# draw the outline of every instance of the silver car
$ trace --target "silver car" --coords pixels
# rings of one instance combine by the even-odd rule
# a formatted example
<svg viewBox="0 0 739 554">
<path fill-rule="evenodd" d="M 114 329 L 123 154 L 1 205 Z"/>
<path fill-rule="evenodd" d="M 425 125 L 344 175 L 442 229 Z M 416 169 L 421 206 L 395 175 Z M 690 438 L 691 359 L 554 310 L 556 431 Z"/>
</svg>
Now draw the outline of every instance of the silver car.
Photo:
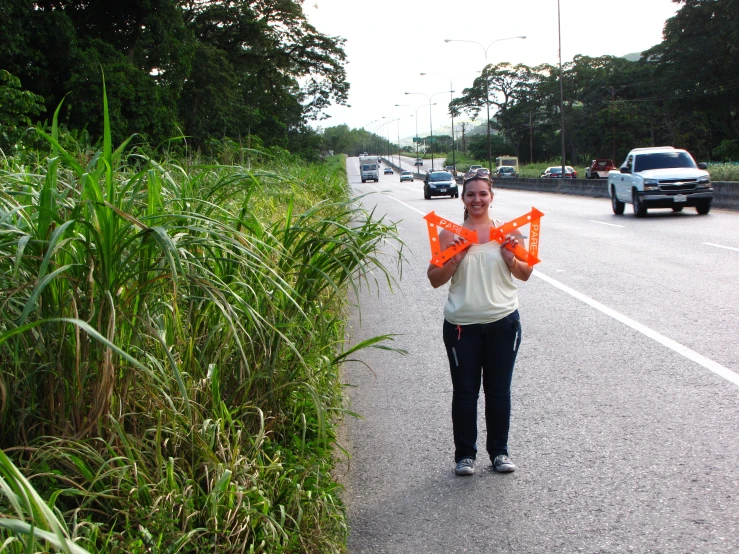
<svg viewBox="0 0 739 554">
<path fill-rule="evenodd" d="M 518 177 L 515 166 L 499 166 L 495 172 L 495 177 Z"/>
</svg>

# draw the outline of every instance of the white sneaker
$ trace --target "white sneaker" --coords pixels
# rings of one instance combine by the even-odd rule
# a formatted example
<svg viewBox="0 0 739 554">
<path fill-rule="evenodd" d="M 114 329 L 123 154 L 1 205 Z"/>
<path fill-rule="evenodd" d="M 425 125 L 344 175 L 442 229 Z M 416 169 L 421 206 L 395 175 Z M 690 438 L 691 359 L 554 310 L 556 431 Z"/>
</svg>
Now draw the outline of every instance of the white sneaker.
<svg viewBox="0 0 739 554">
<path fill-rule="evenodd" d="M 515 465 L 507 455 L 502 455 L 502 454 L 495 457 L 493 461 L 493 467 L 495 471 L 503 473 L 511 472 L 515 471 L 516 467 Z"/>
<path fill-rule="evenodd" d="M 465 476 L 474 475 L 474 460 L 470 458 L 463 458 L 456 464 L 455 471 L 455 475 Z"/>
</svg>

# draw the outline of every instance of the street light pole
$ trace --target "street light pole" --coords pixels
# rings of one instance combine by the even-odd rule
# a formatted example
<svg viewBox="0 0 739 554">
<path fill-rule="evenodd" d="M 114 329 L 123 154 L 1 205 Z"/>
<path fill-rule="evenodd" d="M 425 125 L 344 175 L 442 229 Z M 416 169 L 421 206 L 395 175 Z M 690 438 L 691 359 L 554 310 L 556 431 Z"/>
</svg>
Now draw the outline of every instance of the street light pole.
<svg viewBox="0 0 739 554">
<path fill-rule="evenodd" d="M 487 140 L 488 162 L 490 172 L 493 173 L 491 150 L 490 132 L 489 85 L 489 80 L 488 75 L 483 72 L 485 80 L 486 107 L 487 123 Z M 526 39 L 526 36 L 513 36 L 494 40 L 486 47 L 476 41 L 457 39 L 445 39 L 445 43 L 454 42 L 468 42 L 479 45 L 484 50 L 485 66 L 486 70 L 488 64 L 487 55 L 488 50 L 494 43 L 508 40 L 519 39 Z"/>
<path fill-rule="evenodd" d="M 561 33 L 560 10 L 560 0 L 558 0 L 558 26 L 559 48 L 559 77 L 560 99 L 560 123 L 561 127 L 560 131 L 561 137 L 561 174 L 560 185 L 561 187 L 566 176 L 565 169 L 565 137 L 563 101 L 563 73 L 562 66 Z"/>
<path fill-rule="evenodd" d="M 455 144 L 454 125 L 454 114 L 453 109 L 450 109 L 451 118 L 451 122 L 452 144 L 453 165 L 456 170 Z M 450 105 L 453 100 L 453 93 L 454 93 L 452 80 L 448 76 L 436 73 L 421 72 L 420 75 L 438 75 L 449 79 Z"/>
<path fill-rule="evenodd" d="M 396 107 L 410 107 L 414 110 L 416 115 L 415 118 L 415 139 L 414 141 L 416 145 L 416 159 L 418 159 L 418 122 L 418 118 L 417 116 L 418 110 L 421 106 L 416 107 L 411 105 L 399 104 L 395 104 Z"/>
<path fill-rule="evenodd" d="M 397 131 L 397 137 L 398 143 L 397 141 L 398 153 L 398 168 L 402 170 L 400 155 L 401 151 L 400 143 L 399 124 L 400 120 L 406 117 L 414 117 L 414 115 L 410 114 L 412 115 L 405 116 L 389 119 L 389 123 L 393 122 L 397 123 L 396 127 Z M 387 118 L 385 115 L 383 118 Z"/>
<path fill-rule="evenodd" d="M 436 104 L 431 102 L 431 100 L 435 95 L 447 92 L 448 91 L 442 91 L 428 95 L 424 94 L 426 93 L 412 92 L 406 92 L 403 94 L 410 95 L 421 95 L 426 97 L 429 101 L 429 107 L 430 129 L 430 142 L 432 143 L 431 148 L 431 159 L 432 163 L 431 168 L 433 171 L 434 167 L 433 139 L 432 111 L 432 106 Z"/>
<path fill-rule="evenodd" d="M 426 105 L 415 106 L 402 104 L 395 104 L 396 107 L 411 107 L 415 112 L 415 125 L 416 131 L 415 135 L 416 151 L 416 159 L 418 159 L 418 152 L 419 144 L 418 139 L 420 138 L 418 134 L 418 111 L 421 107 L 425 107 Z M 435 103 L 430 105 L 437 105 Z"/>
</svg>

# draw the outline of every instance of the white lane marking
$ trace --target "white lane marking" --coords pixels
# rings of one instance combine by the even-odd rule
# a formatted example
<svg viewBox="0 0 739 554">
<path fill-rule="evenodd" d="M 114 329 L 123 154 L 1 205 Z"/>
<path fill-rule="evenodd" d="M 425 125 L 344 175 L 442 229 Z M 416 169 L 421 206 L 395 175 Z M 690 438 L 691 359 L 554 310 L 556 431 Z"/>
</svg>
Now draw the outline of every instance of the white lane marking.
<svg viewBox="0 0 739 554">
<path fill-rule="evenodd" d="M 604 225 L 616 227 L 621 228 L 625 227 L 622 225 L 612 224 L 604 222 L 593 220 L 587 220 L 587 221 Z"/>
<path fill-rule="evenodd" d="M 739 387 L 739 374 L 723 366 L 634 320 L 606 306 L 546 275 L 534 270 L 533 275 L 594 308 L 639 332 L 692 361 L 711 371 Z"/>
<path fill-rule="evenodd" d="M 367 186 L 375 190 L 376 191 L 386 195 L 386 197 L 390 198 L 412 210 L 422 215 L 427 215 L 425 213 L 392 196 L 390 191 L 381 190 L 372 185 L 367 184 Z"/>
<path fill-rule="evenodd" d="M 690 349 L 638 322 L 612 309 L 544 274 L 537 270 L 533 270 L 533 275 L 594 308 L 639 332 L 692 361 L 711 371 L 739 387 L 739 375 L 731 370 Z M 388 194 L 386 196 L 422 215 L 426 214 Z M 367 185 L 379 192 L 382 192 L 371 185 Z"/>
<path fill-rule="evenodd" d="M 732 247 L 708 242 L 707 242 L 703 244 L 719 248 L 727 249 L 739 252 L 739 248 Z"/>
</svg>

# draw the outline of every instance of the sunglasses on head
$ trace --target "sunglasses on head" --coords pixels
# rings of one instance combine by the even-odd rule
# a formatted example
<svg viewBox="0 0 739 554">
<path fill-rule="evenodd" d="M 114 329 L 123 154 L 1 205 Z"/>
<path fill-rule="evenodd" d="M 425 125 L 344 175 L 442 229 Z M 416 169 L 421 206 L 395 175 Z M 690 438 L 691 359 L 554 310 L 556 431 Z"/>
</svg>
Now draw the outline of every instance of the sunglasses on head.
<svg viewBox="0 0 739 554">
<path fill-rule="evenodd" d="M 463 181 L 466 182 L 470 180 L 476 179 L 480 178 L 490 180 L 490 173 L 489 169 L 485 168 L 479 168 L 472 171 L 467 172 L 464 176 Z"/>
</svg>

